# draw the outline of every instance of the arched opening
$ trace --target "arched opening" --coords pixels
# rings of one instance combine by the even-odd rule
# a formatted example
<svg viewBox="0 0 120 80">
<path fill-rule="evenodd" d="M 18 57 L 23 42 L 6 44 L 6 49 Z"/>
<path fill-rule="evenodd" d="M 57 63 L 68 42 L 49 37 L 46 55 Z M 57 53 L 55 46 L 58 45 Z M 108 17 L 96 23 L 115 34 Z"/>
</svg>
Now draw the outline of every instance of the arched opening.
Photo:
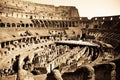
<svg viewBox="0 0 120 80">
<path fill-rule="evenodd" d="M 25 25 L 24 26 L 23 22 L 21 26 L 24 27 Z"/>
<path fill-rule="evenodd" d="M 1 27 L 5 27 L 5 23 L 1 23 Z"/>
<path fill-rule="evenodd" d="M 73 26 L 71 27 L 75 27 L 75 22 L 73 20 L 72 24 Z"/>
<path fill-rule="evenodd" d="M 29 27 L 29 24 L 26 24 L 26 27 Z"/>
<path fill-rule="evenodd" d="M 63 22 L 62 20 L 63 27 L 64 29 L 65 25 L 64 20 Z"/>
<path fill-rule="evenodd" d="M 33 16 L 30 16 L 30 19 L 33 19 Z"/>
<path fill-rule="evenodd" d="M 0 22 L 0 26 L 1 28 L 1 24 Z"/>
<path fill-rule="evenodd" d="M 33 24 L 30 24 L 30 27 L 33 27 Z"/>
<path fill-rule="evenodd" d="M 16 27 L 15 23 L 12 23 L 12 27 Z"/>
<path fill-rule="evenodd" d="M 20 25 L 21 24 L 17 23 L 17 27 L 20 27 Z"/>
<path fill-rule="evenodd" d="M 1 48 L 4 48 L 5 47 L 5 43 L 3 43 L 5 42 L 1 43 Z"/>
<path fill-rule="evenodd" d="M 94 28 L 98 28 L 98 25 L 94 25 Z"/>
<path fill-rule="evenodd" d="M 67 22 L 66 20 L 65 23 L 65 27 L 68 27 Z"/>
<path fill-rule="evenodd" d="M 10 27 L 10 23 L 7 23 L 7 27 Z"/>
<path fill-rule="evenodd" d="M 69 27 L 71 27 L 71 20 L 69 23 Z"/>
</svg>

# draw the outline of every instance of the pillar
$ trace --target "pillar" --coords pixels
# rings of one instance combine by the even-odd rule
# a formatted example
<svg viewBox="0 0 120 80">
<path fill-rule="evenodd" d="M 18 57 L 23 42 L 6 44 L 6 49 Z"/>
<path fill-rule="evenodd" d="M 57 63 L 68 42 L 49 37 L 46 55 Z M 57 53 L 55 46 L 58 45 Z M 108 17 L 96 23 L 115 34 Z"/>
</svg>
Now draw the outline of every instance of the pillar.
<svg viewBox="0 0 120 80">
<path fill-rule="evenodd" d="M 6 47 L 6 42 L 4 42 L 4 47 Z"/>
<path fill-rule="evenodd" d="M 115 72 L 116 67 L 115 63 L 112 62 L 110 63 L 111 67 L 111 80 L 116 80 L 116 70 Z"/>
<path fill-rule="evenodd" d="M 55 69 L 52 71 L 56 80 L 63 80 L 61 74 L 59 70 Z"/>
<path fill-rule="evenodd" d="M 0 49 L 1 47 L 1 42 L 0 44 Z"/>
<path fill-rule="evenodd" d="M 85 66 L 88 71 L 89 75 L 88 73 L 87 80 L 95 80 L 95 76 L 94 69 L 92 66 L 87 65 Z"/>
<path fill-rule="evenodd" d="M 33 74 L 30 72 L 23 69 L 24 62 L 24 58 L 21 57 L 21 55 L 19 55 L 17 60 L 18 64 L 17 62 L 18 68 L 16 80 L 34 80 Z"/>
<path fill-rule="evenodd" d="M 79 70 L 81 73 L 81 70 L 83 75 L 84 76 L 80 77 L 80 80 L 82 77 L 82 80 L 95 80 L 95 76 L 94 69 L 92 66 L 88 65 L 83 65 L 85 66 L 82 66 L 75 72 L 79 73 Z M 81 76 L 81 75 L 82 74 L 78 75 Z"/>
</svg>

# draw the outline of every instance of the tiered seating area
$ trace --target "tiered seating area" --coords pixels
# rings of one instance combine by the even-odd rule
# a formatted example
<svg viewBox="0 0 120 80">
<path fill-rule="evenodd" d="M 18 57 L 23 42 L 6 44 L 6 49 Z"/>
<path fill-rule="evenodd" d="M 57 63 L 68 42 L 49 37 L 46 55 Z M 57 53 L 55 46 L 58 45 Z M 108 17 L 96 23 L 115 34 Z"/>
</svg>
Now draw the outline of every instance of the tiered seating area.
<svg viewBox="0 0 120 80">
<path fill-rule="evenodd" d="M 116 58 L 116 56 L 119 57 L 120 50 L 120 16 L 96 17 L 95 17 L 90 20 L 89 21 L 86 17 L 80 18 L 79 17 L 78 11 L 75 7 L 71 6 L 60 6 L 56 7 L 53 5 L 49 5 L 34 3 L 26 1 L 18 0 L 1 0 L 0 3 L 0 80 L 3 79 L 1 80 L 8 79 L 3 77 L 6 76 L 15 75 L 23 70 L 26 74 L 26 72 L 31 73 L 34 75 L 42 74 L 46 74 L 49 73 L 56 68 L 57 69 L 63 73 L 63 77 L 65 72 L 73 72 L 82 66 L 87 65 L 91 66 L 94 71 L 96 72 L 88 72 L 87 76 L 86 74 L 86 70 L 80 71 L 78 73 L 80 72 L 80 76 L 76 76 L 82 79 L 86 75 L 85 80 L 93 78 L 91 75 L 92 73 L 97 75 L 93 77 L 95 78 L 96 76 L 96 80 L 100 80 L 102 79 L 98 79 L 99 73 L 99 65 L 106 63 L 104 68 L 107 69 L 110 67 L 109 72 L 105 72 L 110 74 L 110 78 L 114 72 L 110 72 L 115 70 L 114 66 L 115 67 L 119 67 L 119 65 L 115 66 L 115 62 L 114 64 L 110 64 L 110 66 L 106 65 L 111 60 L 117 59 Z M 74 80 L 78 80 L 78 79 L 74 76 Z M 69 80 L 69 78 L 65 78 L 65 80 Z M 85 67 L 82 68 L 86 68 L 89 70 L 89 68 Z M 106 80 L 110 80 L 109 78 L 105 79 Z M 88 37 L 92 36 L 92 39 Z M 119 70 L 118 68 L 115 69 Z M 117 75 L 119 72 L 118 70 Z M 17 74 L 20 76 L 22 75 Z M 84 40 L 79 40 L 82 39 Z M 107 70 L 103 71 L 104 72 Z M 72 77 L 71 80 L 73 79 Z"/>
<path fill-rule="evenodd" d="M 120 43 L 119 40 L 120 42 L 120 35 L 115 33 L 110 33 L 112 34 L 108 33 L 104 33 L 100 38 L 99 36 L 99 40 L 103 41 L 107 43 L 111 44 L 115 47 L 117 47 L 117 44 Z"/>
<path fill-rule="evenodd" d="M 120 17 L 118 16 L 110 16 L 106 17 L 100 17 L 96 18 L 98 17 L 92 18 L 92 21 L 90 23 L 93 25 L 90 25 L 88 29 L 88 33 L 87 36 L 94 36 L 95 38 L 95 40 L 100 41 L 102 41 L 109 44 L 113 46 L 114 50 L 119 49 L 120 41 L 120 34 L 119 36 L 120 31 L 119 33 L 120 27 L 119 29 L 120 25 Z M 96 27 L 91 27 L 94 26 Z"/>
<path fill-rule="evenodd" d="M 4 11 L 4 14 L 2 11 L 2 15 L 7 16 L 14 17 L 18 16 L 16 17 L 27 18 L 35 18 L 39 19 L 39 18 L 43 19 L 47 19 L 51 20 L 52 19 L 61 20 L 65 19 L 64 20 L 68 19 L 68 20 L 73 18 L 73 19 L 79 16 L 76 8 L 71 6 L 72 7 L 62 6 L 56 7 L 52 5 L 44 5 L 46 4 L 42 5 L 44 4 L 32 3 L 27 1 L 17 0 L 19 1 L 14 0 L 8 1 L 10 0 L 2 0 L 1 2 L 0 0 L 1 6 L 1 11 L 5 10 Z M 75 14 L 72 14 L 73 13 Z"/>
</svg>

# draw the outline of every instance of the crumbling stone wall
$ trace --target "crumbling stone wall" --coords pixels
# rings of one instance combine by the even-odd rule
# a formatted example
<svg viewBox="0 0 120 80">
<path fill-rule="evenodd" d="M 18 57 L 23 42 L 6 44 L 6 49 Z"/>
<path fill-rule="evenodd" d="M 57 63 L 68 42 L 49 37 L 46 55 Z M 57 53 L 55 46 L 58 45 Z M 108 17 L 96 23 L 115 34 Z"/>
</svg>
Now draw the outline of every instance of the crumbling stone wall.
<svg viewBox="0 0 120 80">
<path fill-rule="evenodd" d="M 65 73 L 62 75 L 63 79 L 64 80 L 95 80 L 95 77 L 94 70 L 91 66 L 87 65 L 85 66 L 83 66 L 79 68 L 74 72 L 71 72 Z"/>
<path fill-rule="evenodd" d="M 95 80 L 116 80 L 116 70 L 115 72 L 116 65 L 113 63 L 108 63 L 104 64 L 101 64 L 94 67 L 95 71 Z"/>
</svg>

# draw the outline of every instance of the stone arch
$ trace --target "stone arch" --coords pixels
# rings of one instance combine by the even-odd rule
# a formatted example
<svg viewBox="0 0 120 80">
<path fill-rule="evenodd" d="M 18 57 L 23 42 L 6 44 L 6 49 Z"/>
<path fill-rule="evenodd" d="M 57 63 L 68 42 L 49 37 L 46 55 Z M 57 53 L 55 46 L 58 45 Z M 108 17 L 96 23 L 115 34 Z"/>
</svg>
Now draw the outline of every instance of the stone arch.
<svg viewBox="0 0 120 80">
<path fill-rule="evenodd" d="M 21 26 L 24 27 L 25 25 L 26 24 L 22 23 Z"/>
<path fill-rule="evenodd" d="M 30 24 L 26 23 L 26 27 L 29 27 L 29 25 Z"/>
<path fill-rule="evenodd" d="M 7 27 L 10 27 L 11 26 L 10 23 L 7 23 Z"/>
<path fill-rule="evenodd" d="M 116 70 L 116 66 L 113 62 L 109 62 L 111 63 L 100 64 L 96 66 L 94 66 L 95 72 L 96 75 L 95 80 L 116 80 L 116 73 L 115 68 Z"/>
<path fill-rule="evenodd" d="M 86 65 L 79 67 L 75 72 L 71 72 L 63 73 L 62 76 L 63 80 L 95 80 L 94 68 L 93 67 L 88 65 Z"/>
<path fill-rule="evenodd" d="M 30 19 L 33 19 L 33 16 L 31 14 Z"/>
<path fill-rule="evenodd" d="M 20 23 L 17 23 L 17 27 L 20 27 Z"/>
<path fill-rule="evenodd" d="M 0 27 L 5 27 L 5 23 L 1 23 L 0 25 L 2 25 Z"/>
<path fill-rule="evenodd" d="M 16 24 L 14 23 L 12 23 L 12 27 L 16 27 Z"/>
<path fill-rule="evenodd" d="M 30 27 L 33 27 L 33 24 L 30 24 Z"/>
</svg>

